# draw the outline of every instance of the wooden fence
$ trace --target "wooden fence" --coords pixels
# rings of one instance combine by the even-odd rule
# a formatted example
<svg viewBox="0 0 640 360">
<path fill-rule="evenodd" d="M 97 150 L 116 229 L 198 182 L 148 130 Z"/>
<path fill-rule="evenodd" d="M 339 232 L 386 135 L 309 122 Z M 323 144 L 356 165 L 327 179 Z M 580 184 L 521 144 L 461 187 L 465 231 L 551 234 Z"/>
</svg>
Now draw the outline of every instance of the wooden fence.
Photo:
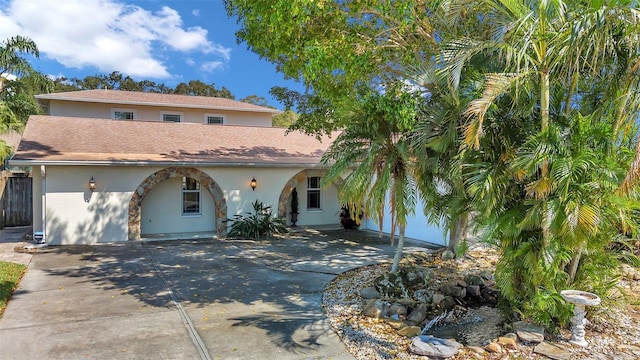
<svg viewBox="0 0 640 360">
<path fill-rule="evenodd" d="M 4 193 L 0 188 L 0 228 L 6 227 L 32 225 L 32 178 L 27 176 L 15 175 L 1 176 L 6 179 L 6 184 L 4 184 Z M 2 181 L 0 181 L 0 186 L 2 185 Z"/>
</svg>

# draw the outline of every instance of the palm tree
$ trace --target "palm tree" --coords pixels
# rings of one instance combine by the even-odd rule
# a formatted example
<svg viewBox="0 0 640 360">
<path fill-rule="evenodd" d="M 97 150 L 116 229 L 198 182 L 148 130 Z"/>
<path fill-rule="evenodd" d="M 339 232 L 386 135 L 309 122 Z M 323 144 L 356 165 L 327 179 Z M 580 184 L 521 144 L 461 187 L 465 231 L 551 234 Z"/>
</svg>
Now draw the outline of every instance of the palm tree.
<svg viewBox="0 0 640 360">
<path fill-rule="evenodd" d="M 400 262 L 404 245 L 406 220 L 408 215 L 414 211 L 417 194 L 417 190 L 414 178 L 415 161 L 408 139 L 417 115 L 417 101 L 414 95 L 404 91 L 397 84 L 386 87 L 383 94 L 373 89 L 363 90 L 349 116 L 349 124 L 337 138 L 323 157 L 323 163 L 332 165 L 323 179 L 323 183 L 328 184 L 344 176 L 344 180 L 338 190 L 340 201 L 349 205 L 352 214 L 364 213 L 378 220 L 381 227 L 385 204 L 389 206 L 391 214 L 391 245 L 393 245 L 396 231 L 398 229 L 398 242 L 391 271 L 396 272 Z"/>
<path fill-rule="evenodd" d="M 625 3 L 615 1 L 598 4 L 570 1 L 549 2 L 496 0 L 487 2 L 482 16 L 495 25 L 494 37 L 489 40 L 457 38 L 444 46 L 445 69 L 451 83 L 457 88 L 464 65 L 480 56 L 490 59 L 499 70 L 485 73 L 483 93 L 470 103 L 465 112 L 464 144 L 478 156 L 493 160 L 467 164 L 471 167 L 466 189 L 478 208 L 486 209 L 482 221 L 486 226 L 485 235 L 500 247 L 502 254 L 496 276 L 503 294 L 514 308 L 529 316 L 537 313 L 546 314 L 552 318 L 539 320 L 544 322 L 555 321 L 565 313 L 558 295 L 559 286 L 574 286 L 587 272 L 589 265 L 581 261 L 582 256 L 606 255 L 607 245 L 614 239 L 634 233 L 635 226 L 630 214 L 636 205 L 631 197 L 616 197 L 612 192 L 621 181 L 620 173 L 629 160 L 616 157 L 618 153 L 627 153 L 629 129 L 635 113 L 627 114 L 620 109 L 637 109 L 639 99 L 635 89 L 638 84 L 638 21 L 633 9 Z M 492 134 L 508 134 L 508 128 L 519 125 L 512 122 L 501 124 L 510 112 L 513 118 L 538 124 L 537 134 L 526 133 L 526 138 L 507 136 L 510 149 L 499 156 L 486 156 L 496 143 L 485 138 Z M 590 272 L 592 283 L 580 283 L 588 287 L 604 278 L 597 272 Z M 592 136 L 591 143 L 580 136 L 586 132 Z"/>
<path fill-rule="evenodd" d="M 0 44 L 0 93 L 2 93 L 4 88 L 4 82 L 6 79 L 7 75 L 19 76 L 34 71 L 30 64 L 23 56 L 29 54 L 39 58 L 39 52 L 36 43 L 28 37 L 18 35 L 7 39 Z"/>
</svg>

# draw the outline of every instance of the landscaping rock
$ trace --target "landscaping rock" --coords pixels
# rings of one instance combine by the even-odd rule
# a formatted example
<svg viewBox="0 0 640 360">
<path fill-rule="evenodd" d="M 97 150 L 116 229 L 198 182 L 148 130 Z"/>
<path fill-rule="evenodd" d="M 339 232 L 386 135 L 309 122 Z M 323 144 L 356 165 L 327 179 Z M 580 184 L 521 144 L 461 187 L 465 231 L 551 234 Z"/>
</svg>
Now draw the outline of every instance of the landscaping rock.
<svg viewBox="0 0 640 360">
<path fill-rule="evenodd" d="M 511 338 L 505 337 L 499 337 L 497 343 L 502 347 L 511 350 L 515 350 L 517 349 L 517 345 L 515 340 Z"/>
<path fill-rule="evenodd" d="M 418 289 L 420 290 L 416 290 L 413 294 L 413 298 L 418 301 L 424 303 L 429 304 L 433 302 L 433 294 L 427 290 L 425 289 Z"/>
<path fill-rule="evenodd" d="M 413 266 L 400 268 L 396 273 L 386 273 L 377 278 L 374 282 L 374 287 L 383 297 L 399 299 L 402 298 L 410 298 L 410 294 L 415 290 L 426 287 L 429 281 L 431 272 L 426 268 Z"/>
<path fill-rule="evenodd" d="M 637 269 L 627 264 L 622 264 L 620 269 L 621 271 L 622 276 L 628 279 L 629 280 L 640 280 L 640 269 Z"/>
<path fill-rule="evenodd" d="M 377 299 L 381 298 L 381 294 L 373 287 L 367 287 L 362 289 L 361 289 L 359 293 L 362 298 L 367 299 Z"/>
<path fill-rule="evenodd" d="M 471 298 L 478 299 L 482 298 L 482 296 L 479 285 L 468 285 L 466 288 L 466 294 L 470 296 Z"/>
<path fill-rule="evenodd" d="M 407 326 L 398 331 L 398 334 L 407 337 L 413 337 L 419 335 L 421 332 L 421 328 L 417 326 Z"/>
<path fill-rule="evenodd" d="M 444 260 L 450 260 L 455 259 L 456 256 L 455 253 L 449 250 L 445 250 L 441 255 L 441 259 Z"/>
<path fill-rule="evenodd" d="M 485 302 L 492 304 L 497 304 L 498 300 L 498 296 L 499 292 L 494 288 L 487 286 L 481 288 L 482 298 L 483 298 Z"/>
<path fill-rule="evenodd" d="M 477 346 L 467 346 L 465 347 L 474 353 L 478 354 L 482 354 L 486 353 L 486 350 L 484 348 Z"/>
<path fill-rule="evenodd" d="M 544 327 L 526 322 L 522 321 L 512 323 L 513 330 L 517 335 L 520 341 L 531 343 L 540 343 L 544 341 Z"/>
<path fill-rule="evenodd" d="M 512 333 L 508 333 L 504 335 L 503 336 L 503 337 L 512 339 L 517 342 L 518 340 L 518 338 L 516 334 Z"/>
<path fill-rule="evenodd" d="M 494 277 L 492 273 L 486 270 L 481 270 L 478 275 L 485 280 L 493 280 Z"/>
<path fill-rule="evenodd" d="M 458 298 L 464 298 L 466 295 L 466 288 L 455 285 L 451 285 L 447 284 L 440 287 L 439 290 L 441 292 L 445 295 Z"/>
<path fill-rule="evenodd" d="M 426 318 L 427 314 L 428 306 L 425 304 L 418 304 L 409 314 L 407 317 L 407 321 L 408 321 L 414 324 L 419 324 Z"/>
<path fill-rule="evenodd" d="M 391 318 L 384 318 L 385 322 L 391 326 L 393 328 L 397 330 L 402 329 L 402 328 L 407 326 L 403 321 Z"/>
<path fill-rule="evenodd" d="M 468 286 L 471 285 L 485 286 L 485 282 L 484 280 L 481 276 L 477 275 L 467 275 L 465 278 L 465 282 Z"/>
<path fill-rule="evenodd" d="M 383 318 L 387 316 L 387 312 L 390 305 L 388 302 L 383 301 L 379 299 L 370 299 L 363 309 L 363 314 L 366 316 L 376 318 Z"/>
<path fill-rule="evenodd" d="M 414 354 L 443 359 L 451 357 L 457 354 L 458 351 L 464 346 L 454 340 L 446 339 L 442 339 L 431 336 L 421 335 L 414 338 L 410 346 L 410 352 Z"/>
<path fill-rule="evenodd" d="M 401 304 L 393 303 L 389 308 L 387 312 L 387 316 L 394 316 L 394 315 L 398 316 L 398 319 L 402 319 L 406 317 L 407 313 L 407 307 Z"/>
<path fill-rule="evenodd" d="M 490 342 L 485 348 L 486 351 L 492 353 L 501 353 L 502 351 L 502 347 L 498 344 L 494 342 Z"/>
<path fill-rule="evenodd" d="M 446 296 L 440 303 L 440 309 L 442 310 L 446 310 L 450 309 L 457 304 L 456 299 L 450 296 Z"/>
<path fill-rule="evenodd" d="M 541 342 L 534 348 L 533 352 L 539 354 L 543 355 L 555 360 L 567 360 L 571 358 L 571 352 L 566 348 L 558 344 L 554 344 L 546 342 Z"/>
<path fill-rule="evenodd" d="M 436 293 L 432 295 L 432 303 L 435 305 L 440 305 L 443 300 L 445 299 L 445 295 L 438 293 Z"/>
</svg>

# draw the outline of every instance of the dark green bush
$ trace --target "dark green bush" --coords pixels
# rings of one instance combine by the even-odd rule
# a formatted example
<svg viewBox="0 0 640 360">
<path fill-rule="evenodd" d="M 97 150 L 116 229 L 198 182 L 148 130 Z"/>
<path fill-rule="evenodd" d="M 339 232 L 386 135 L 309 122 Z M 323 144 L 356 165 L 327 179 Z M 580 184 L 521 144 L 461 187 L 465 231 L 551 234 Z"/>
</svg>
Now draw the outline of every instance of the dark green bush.
<svg viewBox="0 0 640 360">
<path fill-rule="evenodd" d="M 272 216 L 272 208 L 257 200 L 252 205 L 253 209 L 253 213 L 247 211 L 245 215 L 236 215 L 231 219 L 226 220 L 232 222 L 231 228 L 229 232 L 229 237 L 249 238 L 253 239 L 268 238 L 275 234 L 288 233 L 285 219 Z"/>
</svg>

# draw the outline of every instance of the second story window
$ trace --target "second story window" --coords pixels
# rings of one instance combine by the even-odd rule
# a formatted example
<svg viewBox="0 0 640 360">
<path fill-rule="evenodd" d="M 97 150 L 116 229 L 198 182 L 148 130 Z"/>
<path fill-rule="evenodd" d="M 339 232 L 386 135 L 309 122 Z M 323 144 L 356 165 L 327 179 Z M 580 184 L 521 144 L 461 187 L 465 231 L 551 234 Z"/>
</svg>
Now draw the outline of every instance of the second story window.
<svg viewBox="0 0 640 360">
<path fill-rule="evenodd" d="M 162 121 L 167 122 L 181 122 L 182 120 L 182 113 L 167 112 L 163 112 L 162 114 L 161 112 Z"/>
<path fill-rule="evenodd" d="M 206 123 L 209 124 L 223 124 L 224 122 L 224 118 L 221 116 L 208 116 L 210 115 L 206 116 Z"/>
<path fill-rule="evenodd" d="M 123 120 L 132 120 L 137 118 L 137 115 L 136 110 L 132 109 L 125 109 L 113 108 L 115 109 L 111 109 L 111 117 L 112 119 Z"/>
</svg>

